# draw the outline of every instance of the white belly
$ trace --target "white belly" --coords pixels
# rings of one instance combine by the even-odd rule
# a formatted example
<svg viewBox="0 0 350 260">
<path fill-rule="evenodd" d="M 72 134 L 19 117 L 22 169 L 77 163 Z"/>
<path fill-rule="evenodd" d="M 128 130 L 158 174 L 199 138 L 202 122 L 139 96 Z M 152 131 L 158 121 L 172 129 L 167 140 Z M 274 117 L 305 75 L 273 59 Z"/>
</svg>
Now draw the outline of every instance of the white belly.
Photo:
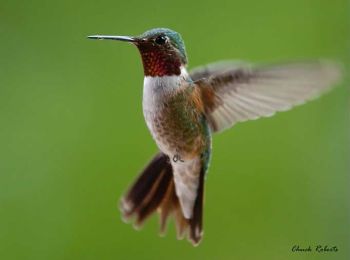
<svg viewBox="0 0 350 260">
<path fill-rule="evenodd" d="M 143 97 L 143 112 L 146 123 L 157 145 L 162 152 L 170 156 L 176 154 L 176 152 L 163 137 L 163 133 L 161 133 L 159 128 L 156 124 L 160 124 L 159 119 L 160 112 L 163 108 L 166 101 L 166 97 L 170 95 L 175 91 L 183 84 L 185 83 L 185 79 L 188 75 L 185 69 L 182 69 L 182 74 L 179 76 L 174 76 L 152 77 L 147 76 L 144 78 Z"/>
<path fill-rule="evenodd" d="M 143 100 L 143 112 L 146 123 L 157 145 L 162 152 L 169 155 L 173 153 L 170 147 L 165 141 L 161 134 L 158 130 L 157 124 L 162 123 L 159 120 L 159 115 L 164 105 L 164 101 L 167 95 L 171 94 L 171 91 L 173 91 L 180 85 L 179 76 L 168 76 L 166 77 L 144 77 Z"/>
</svg>

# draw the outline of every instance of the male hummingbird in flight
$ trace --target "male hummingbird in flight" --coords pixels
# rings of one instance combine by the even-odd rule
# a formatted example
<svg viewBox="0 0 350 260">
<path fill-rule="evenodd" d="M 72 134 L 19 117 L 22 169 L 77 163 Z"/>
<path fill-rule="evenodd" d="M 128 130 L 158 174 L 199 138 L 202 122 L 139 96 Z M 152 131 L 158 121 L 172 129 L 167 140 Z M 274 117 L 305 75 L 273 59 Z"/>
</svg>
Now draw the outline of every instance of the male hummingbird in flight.
<svg viewBox="0 0 350 260">
<path fill-rule="evenodd" d="M 272 116 L 275 112 L 287 110 L 317 96 L 326 91 L 340 79 L 340 71 L 338 65 L 328 61 L 314 61 L 274 65 L 256 66 L 234 62 L 220 62 L 201 67 L 188 72 L 186 66 L 188 61 L 183 40 L 179 33 L 169 29 L 159 28 L 147 31 L 141 35 L 136 37 L 99 35 L 87 36 L 91 39 L 101 39 L 129 42 L 137 47 L 141 55 L 144 73 L 143 96 L 143 114 L 148 127 L 160 151 L 143 170 L 121 201 L 121 209 L 124 219 L 135 217 L 135 226 L 141 225 L 147 217 L 156 211 L 160 214 L 161 233 L 165 230 L 167 217 L 174 215 L 178 237 L 182 238 L 187 234 L 188 239 L 196 246 L 201 241 L 203 225 L 202 221 L 204 182 L 211 155 L 211 141 L 213 133 L 221 132 L 239 122 Z"/>
</svg>

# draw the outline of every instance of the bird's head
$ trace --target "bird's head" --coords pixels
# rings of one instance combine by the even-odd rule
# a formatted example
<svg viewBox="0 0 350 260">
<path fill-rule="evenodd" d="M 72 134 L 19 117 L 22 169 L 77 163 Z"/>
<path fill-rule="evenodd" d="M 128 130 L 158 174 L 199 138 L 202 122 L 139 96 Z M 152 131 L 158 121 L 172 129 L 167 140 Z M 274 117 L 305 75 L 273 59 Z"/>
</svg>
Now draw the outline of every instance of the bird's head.
<svg viewBox="0 0 350 260">
<path fill-rule="evenodd" d="M 181 68 L 187 65 L 187 57 L 184 43 L 180 34 L 172 30 L 164 28 L 156 28 L 145 32 L 141 35 L 132 37 L 128 36 L 113 36 L 99 35 L 87 36 L 91 39 L 100 39 L 124 41 L 132 43 L 138 48 L 142 58 L 145 76 L 159 77 L 166 76 L 181 75 Z"/>
</svg>

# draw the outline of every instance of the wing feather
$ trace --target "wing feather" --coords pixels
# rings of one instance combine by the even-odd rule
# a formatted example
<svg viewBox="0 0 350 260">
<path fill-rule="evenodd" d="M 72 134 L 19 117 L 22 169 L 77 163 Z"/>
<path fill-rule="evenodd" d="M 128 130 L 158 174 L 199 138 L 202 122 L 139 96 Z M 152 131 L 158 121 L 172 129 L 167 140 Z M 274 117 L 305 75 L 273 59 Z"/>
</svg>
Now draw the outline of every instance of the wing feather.
<svg viewBox="0 0 350 260">
<path fill-rule="evenodd" d="M 307 62 L 255 67 L 255 68 L 242 63 L 227 62 L 210 64 L 206 66 L 193 70 L 190 74 L 200 90 L 205 107 L 206 114 L 211 127 L 215 131 L 221 131 L 239 122 L 272 116 L 279 111 L 285 111 L 290 109 L 294 106 L 303 104 L 307 101 L 317 97 L 332 87 L 340 79 L 341 71 L 339 64 L 328 61 L 320 60 Z"/>
</svg>

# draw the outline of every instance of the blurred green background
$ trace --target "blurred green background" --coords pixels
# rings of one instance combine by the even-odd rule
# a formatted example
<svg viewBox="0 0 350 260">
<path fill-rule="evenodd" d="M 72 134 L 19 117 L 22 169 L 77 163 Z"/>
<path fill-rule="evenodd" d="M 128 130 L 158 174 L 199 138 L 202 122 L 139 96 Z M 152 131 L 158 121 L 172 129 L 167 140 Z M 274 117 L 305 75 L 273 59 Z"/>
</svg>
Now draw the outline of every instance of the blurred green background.
<svg viewBox="0 0 350 260">
<path fill-rule="evenodd" d="M 242 1 L 145 1 L 47 1 L 39 0 L 25 1 L 1 0 L 0 14 L 0 259 L 270 259 L 350 259 L 350 245 L 349 168 L 350 94 L 346 83 L 318 100 L 271 118 L 239 124 L 232 129 L 214 137 L 212 161 L 206 184 L 204 241 L 195 249 L 186 241 L 176 241 L 173 223 L 169 225 L 167 237 L 158 237 L 158 220 L 154 216 L 139 232 L 121 221 L 117 205 L 119 198 L 138 173 L 157 150 L 144 122 L 141 105 L 143 76 L 139 54 L 133 46 L 117 42 L 88 41 L 85 36 L 92 34 L 137 34 L 154 27 L 168 27 L 180 32 L 185 40 L 191 67 L 222 59 L 241 59 L 256 62 L 280 61 L 324 57 L 336 58 L 346 62 L 349 57 L 349 2 L 344 0 Z M 338 246 L 338 253 L 291 253 L 292 245 L 312 246 L 319 245 Z"/>
</svg>

